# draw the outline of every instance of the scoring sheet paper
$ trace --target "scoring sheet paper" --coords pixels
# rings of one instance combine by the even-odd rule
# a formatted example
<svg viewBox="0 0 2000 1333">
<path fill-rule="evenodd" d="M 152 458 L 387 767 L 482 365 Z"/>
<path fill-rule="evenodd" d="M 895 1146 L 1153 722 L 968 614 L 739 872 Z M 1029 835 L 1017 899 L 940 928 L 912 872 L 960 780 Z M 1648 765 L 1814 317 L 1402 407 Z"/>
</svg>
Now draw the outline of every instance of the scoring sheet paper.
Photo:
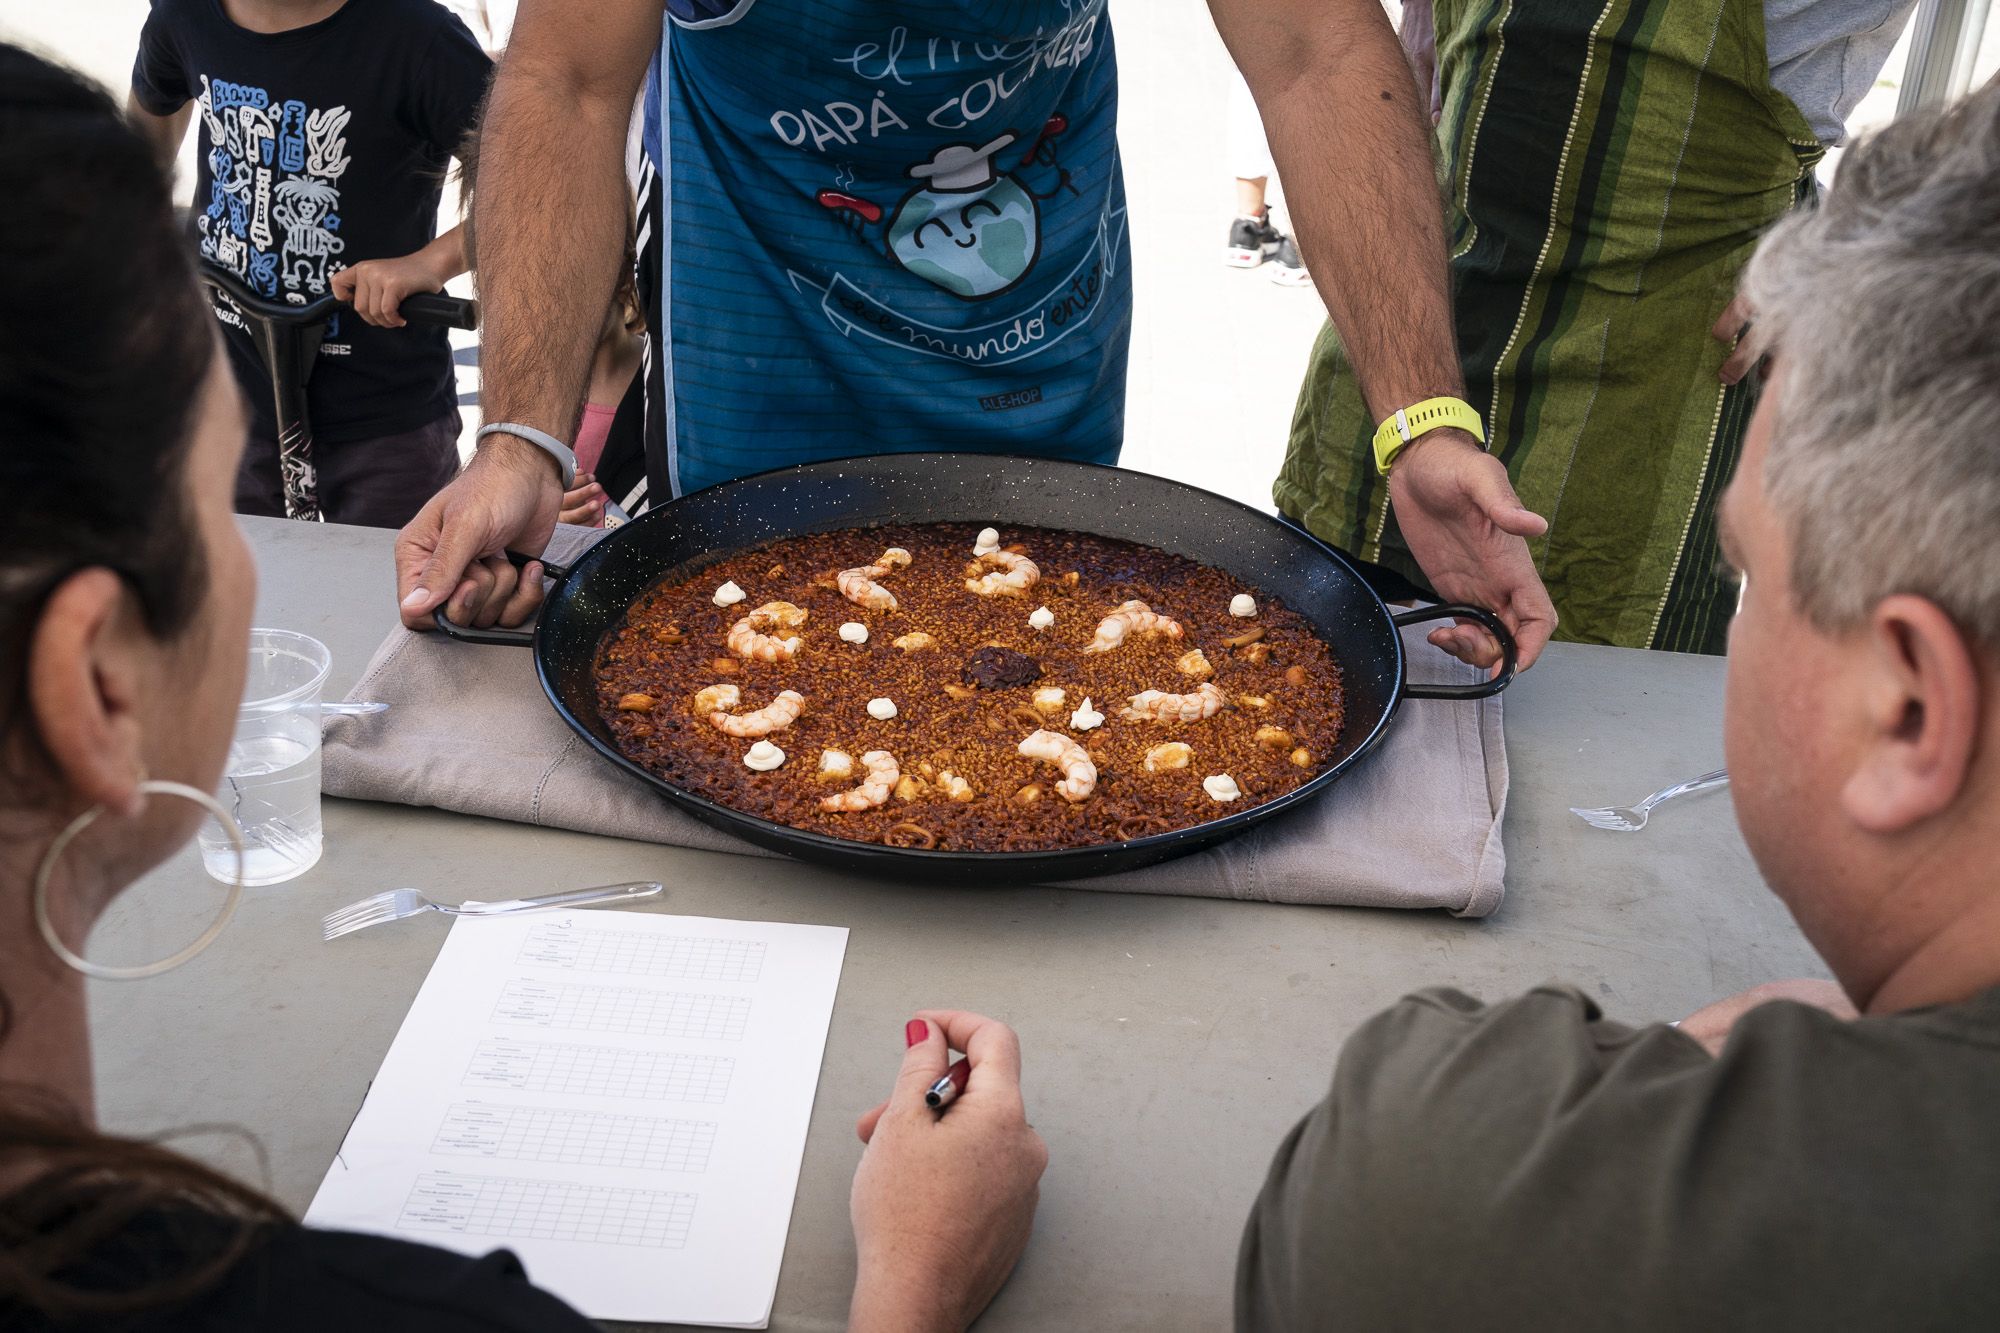
<svg viewBox="0 0 2000 1333">
<path fill-rule="evenodd" d="M 842 928 L 615 912 L 570 912 L 456 921 L 308 1213 L 308 1225 L 389 1235 L 475 1254 L 506 1246 L 523 1259 L 531 1279 L 593 1318 L 762 1328 L 768 1325 L 847 934 Z"/>
</svg>

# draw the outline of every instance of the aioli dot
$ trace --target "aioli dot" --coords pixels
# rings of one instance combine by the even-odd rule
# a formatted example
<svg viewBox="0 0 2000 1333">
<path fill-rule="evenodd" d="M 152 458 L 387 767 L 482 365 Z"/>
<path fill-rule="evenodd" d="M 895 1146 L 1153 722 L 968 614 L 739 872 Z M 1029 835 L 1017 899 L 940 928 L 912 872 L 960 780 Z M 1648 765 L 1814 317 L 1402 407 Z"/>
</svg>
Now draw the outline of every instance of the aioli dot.
<svg viewBox="0 0 2000 1333">
<path fill-rule="evenodd" d="M 1207 776 L 1203 781 L 1204 791 L 1214 800 L 1225 803 L 1241 798 L 1242 792 L 1233 776 L 1226 774 Z"/>
</svg>

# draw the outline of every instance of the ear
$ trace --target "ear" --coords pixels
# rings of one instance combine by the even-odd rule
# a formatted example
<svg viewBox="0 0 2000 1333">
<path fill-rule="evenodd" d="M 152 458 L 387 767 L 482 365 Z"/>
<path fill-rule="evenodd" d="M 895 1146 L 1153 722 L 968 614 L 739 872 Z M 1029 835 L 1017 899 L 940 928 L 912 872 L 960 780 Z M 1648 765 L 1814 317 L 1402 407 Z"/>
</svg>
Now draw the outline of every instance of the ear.
<svg viewBox="0 0 2000 1333">
<path fill-rule="evenodd" d="M 136 787 L 143 777 L 143 734 L 137 705 L 146 668 L 145 639 L 137 611 L 123 583 L 107 569 L 93 568 L 72 575 L 56 588 L 31 634 L 27 677 L 29 710 L 36 732 L 51 757 L 63 786 L 83 804 L 101 804 L 118 814 L 137 815 L 144 802 Z"/>
<path fill-rule="evenodd" d="M 1869 654 L 1861 689 L 1866 729 L 1859 761 L 1842 791 L 1843 808 L 1858 826 L 1878 835 L 1899 833 L 1946 810 L 1964 789 L 1982 724 L 1981 677 L 1975 657 L 1958 627 L 1931 601 L 1905 593 L 1887 598 L 1874 609 L 1866 629 Z"/>
</svg>

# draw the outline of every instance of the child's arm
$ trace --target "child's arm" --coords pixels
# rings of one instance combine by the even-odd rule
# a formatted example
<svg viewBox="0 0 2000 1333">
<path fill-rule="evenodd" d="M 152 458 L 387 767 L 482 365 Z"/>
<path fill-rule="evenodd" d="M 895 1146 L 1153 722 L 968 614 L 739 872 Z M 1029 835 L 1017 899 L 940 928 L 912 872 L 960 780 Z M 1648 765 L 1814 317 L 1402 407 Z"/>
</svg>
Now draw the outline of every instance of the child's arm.
<svg viewBox="0 0 2000 1333">
<path fill-rule="evenodd" d="M 469 267 L 462 223 L 443 233 L 420 250 L 400 257 L 363 261 L 331 275 L 332 294 L 350 303 L 365 322 L 380 327 L 402 327 L 406 322 L 399 314 L 401 299 L 415 292 L 435 292 Z"/>
<path fill-rule="evenodd" d="M 129 93 L 127 103 L 127 118 L 153 149 L 162 168 L 171 176 L 191 118 L 194 102 L 183 102 L 178 109 L 164 115 L 156 115 L 142 106 L 136 93 Z"/>
</svg>

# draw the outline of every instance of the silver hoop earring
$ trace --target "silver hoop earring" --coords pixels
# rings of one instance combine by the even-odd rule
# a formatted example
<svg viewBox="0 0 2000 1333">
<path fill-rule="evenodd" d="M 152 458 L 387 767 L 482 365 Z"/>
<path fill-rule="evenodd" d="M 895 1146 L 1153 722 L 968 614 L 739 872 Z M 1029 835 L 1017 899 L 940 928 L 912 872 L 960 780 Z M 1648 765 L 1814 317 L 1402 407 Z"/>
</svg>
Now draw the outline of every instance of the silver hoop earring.
<svg viewBox="0 0 2000 1333">
<path fill-rule="evenodd" d="M 230 837 L 235 857 L 235 872 L 226 901 L 217 919 L 187 947 L 172 956 L 150 964 L 124 967 L 95 964 L 68 947 L 59 937 L 49 914 L 47 891 L 53 868 L 68 845 L 105 811 L 101 804 L 80 814 L 56 836 L 39 865 L 33 885 L 33 909 L 38 929 L 48 947 L 64 965 L 86 976 L 106 980 L 133 980 L 154 977 L 188 962 L 215 942 L 237 909 L 243 892 L 245 845 L 242 831 L 228 810 L 213 795 L 179 782 L 150 780 L 138 783 L 140 793 L 181 797 L 203 806 Z"/>
</svg>

